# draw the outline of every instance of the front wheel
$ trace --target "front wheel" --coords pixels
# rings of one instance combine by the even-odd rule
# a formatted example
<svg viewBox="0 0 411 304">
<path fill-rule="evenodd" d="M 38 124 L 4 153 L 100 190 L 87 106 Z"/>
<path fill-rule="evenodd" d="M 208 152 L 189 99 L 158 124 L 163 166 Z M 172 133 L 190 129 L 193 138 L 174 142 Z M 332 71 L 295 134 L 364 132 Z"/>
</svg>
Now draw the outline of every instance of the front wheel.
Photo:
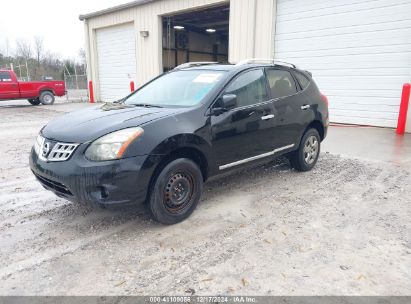
<svg viewBox="0 0 411 304">
<path fill-rule="evenodd" d="M 37 98 L 35 99 L 28 99 L 28 102 L 32 105 L 36 106 L 40 104 L 40 100 Z"/>
<path fill-rule="evenodd" d="M 52 92 L 48 91 L 45 91 L 41 93 L 39 98 L 40 102 L 44 105 L 52 105 L 54 103 L 55 99 L 55 98 Z"/>
<path fill-rule="evenodd" d="M 304 135 L 302 139 L 299 147 L 297 151 L 292 152 L 289 157 L 291 165 L 293 168 L 299 171 L 310 171 L 316 164 L 319 158 L 321 141 L 319 134 L 317 130 L 313 128 L 308 130 Z"/>
<path fill-rule="evenodd" d="M 163 168 L 151 187 L 150 191 L 148 208 L 155 220 L 163 224 L 169 225 L 178 223 L 184 220 L 191 215 L 200 200 L 203 184 L 203 176 L 198 166 L 192 160 L 182 158 L 173 161 Z"/>
</svg>

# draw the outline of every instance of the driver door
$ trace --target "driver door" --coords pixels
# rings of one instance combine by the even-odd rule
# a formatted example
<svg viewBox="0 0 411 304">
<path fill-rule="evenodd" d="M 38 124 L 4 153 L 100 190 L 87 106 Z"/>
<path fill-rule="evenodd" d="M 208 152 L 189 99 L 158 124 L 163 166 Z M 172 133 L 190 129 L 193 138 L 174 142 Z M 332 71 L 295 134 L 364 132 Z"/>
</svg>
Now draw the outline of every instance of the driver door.
<svg viewBox="0 0 411 304">
<path fill-rule="evenodd" d="M 20 94 L 19 89 L 17 82 L 14 82 L 11 76 L 9 71 L 1 71 L 0 74 L 0 99 L 13 99 L 18 98 Z"/>
<path fill-rule="evenodd" d="M 263 69 L 255 69 L 244 72 L 235 78 L 228 86 L 223 93 L 222 96 L 226 94 L 233 94 L 237 96 L 237 106 L 219 115 L 211 115 L 211 129 L 213 153 L 218 169 L 222 171 L 243 164 L 250 162 L 256 159 L 263 158 L 265 153 L 273 151 L 275 146 L 274 130 L 275 126 L 275 118 L 274 108 L 267 91 L 267 84 L 264 71 Z"/>
</svg>

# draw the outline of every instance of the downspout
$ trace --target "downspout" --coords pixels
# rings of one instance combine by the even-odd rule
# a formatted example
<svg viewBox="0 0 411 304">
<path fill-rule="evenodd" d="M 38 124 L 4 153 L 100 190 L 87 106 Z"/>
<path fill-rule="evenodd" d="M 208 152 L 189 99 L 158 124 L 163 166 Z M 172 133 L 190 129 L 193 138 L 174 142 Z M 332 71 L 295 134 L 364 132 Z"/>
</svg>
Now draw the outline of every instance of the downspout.
<svg viewBox="0 0 411 304">
<path fill-rule="evenodd" d="M 256 56 L 256 44 L 257 26 L 257 0 L 254 0 L 254 11 L 253 34 L 253 51 L 252 58 L 255 58 Z"/>
<path fill-rule="evenodd" d="M 89 27 L 88 20 L 84 18 L 85 41 L 85 45 L 86 63 L 86 67 L 87 79 L 88 81 L 92 81 L 92 68 L 90 50 L 91 50 L 90 46 Z"/>
<path fill-rule="evenodd" d="M 277 16 L 277 12 L 278 2 L 277 0 L 273 0 L 273 15 L 274 19 L 272 25 L 272 31 L 273 35 L 272 39 L 272 55 L 274 59 L 276 58 L 275 49 L 276 32 Z"/>
</svg>

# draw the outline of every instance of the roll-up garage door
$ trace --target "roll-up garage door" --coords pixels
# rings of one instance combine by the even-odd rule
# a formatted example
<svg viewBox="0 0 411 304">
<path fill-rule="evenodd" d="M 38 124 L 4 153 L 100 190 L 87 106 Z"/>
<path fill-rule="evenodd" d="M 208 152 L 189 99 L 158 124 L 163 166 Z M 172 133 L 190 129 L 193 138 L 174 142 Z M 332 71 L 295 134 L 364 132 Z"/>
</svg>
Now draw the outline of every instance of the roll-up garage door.
<svg viewBox="0 0 411 304">
<path fill-rule="evenodd" d="M 135 37 L 134 24 L 125 24 L 96 30 L 97 49 L 100 96 L 101 101 L 113 101 L 124 97 L 130 93 L 130 81 L 136 79 L 136 60 Z"/>
<path fill-rule="evenodd" d="M 411 81 L 411 0 L 375 0 L 371 1 L 347 0 L 338 1 L 320 0 L 277 0 L 277 12 L 275 46 L 275 58 L 295 63 L 300 67 L 311 71 L 321 91 L 329 97 L 330 105 L 330 118 L 333 122 L 395 127 L 398 115 L 402 84 Z"/>
</svg>

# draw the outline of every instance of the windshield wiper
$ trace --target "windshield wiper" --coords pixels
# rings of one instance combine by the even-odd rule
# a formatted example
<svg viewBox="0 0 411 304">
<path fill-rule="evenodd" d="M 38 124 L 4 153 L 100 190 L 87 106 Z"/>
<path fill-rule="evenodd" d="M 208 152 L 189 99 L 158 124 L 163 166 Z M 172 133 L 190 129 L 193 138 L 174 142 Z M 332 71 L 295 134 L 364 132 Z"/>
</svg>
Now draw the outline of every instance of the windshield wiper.
<svg viewBox="0 0 411 304">
<path fill-rule="evenodd" d="M 111 102 L 114 104 L 119 104 L 124 102 L 126 98 L 124 98 Z"/>
<path fill-rule="evenodd" d="M 117 103 L 104 103 L 101 107 L 102 110 L 105 111 L 118 110 L 123 109 L 130 108 L 133 106 Z"/>
<path fill-rule="evenodd" d="M 164 108 L 162 107 L 157 105 L 145 104 L 132 104 L 132 106 L 138 107 L 153 108 Z"/>
</svg>

